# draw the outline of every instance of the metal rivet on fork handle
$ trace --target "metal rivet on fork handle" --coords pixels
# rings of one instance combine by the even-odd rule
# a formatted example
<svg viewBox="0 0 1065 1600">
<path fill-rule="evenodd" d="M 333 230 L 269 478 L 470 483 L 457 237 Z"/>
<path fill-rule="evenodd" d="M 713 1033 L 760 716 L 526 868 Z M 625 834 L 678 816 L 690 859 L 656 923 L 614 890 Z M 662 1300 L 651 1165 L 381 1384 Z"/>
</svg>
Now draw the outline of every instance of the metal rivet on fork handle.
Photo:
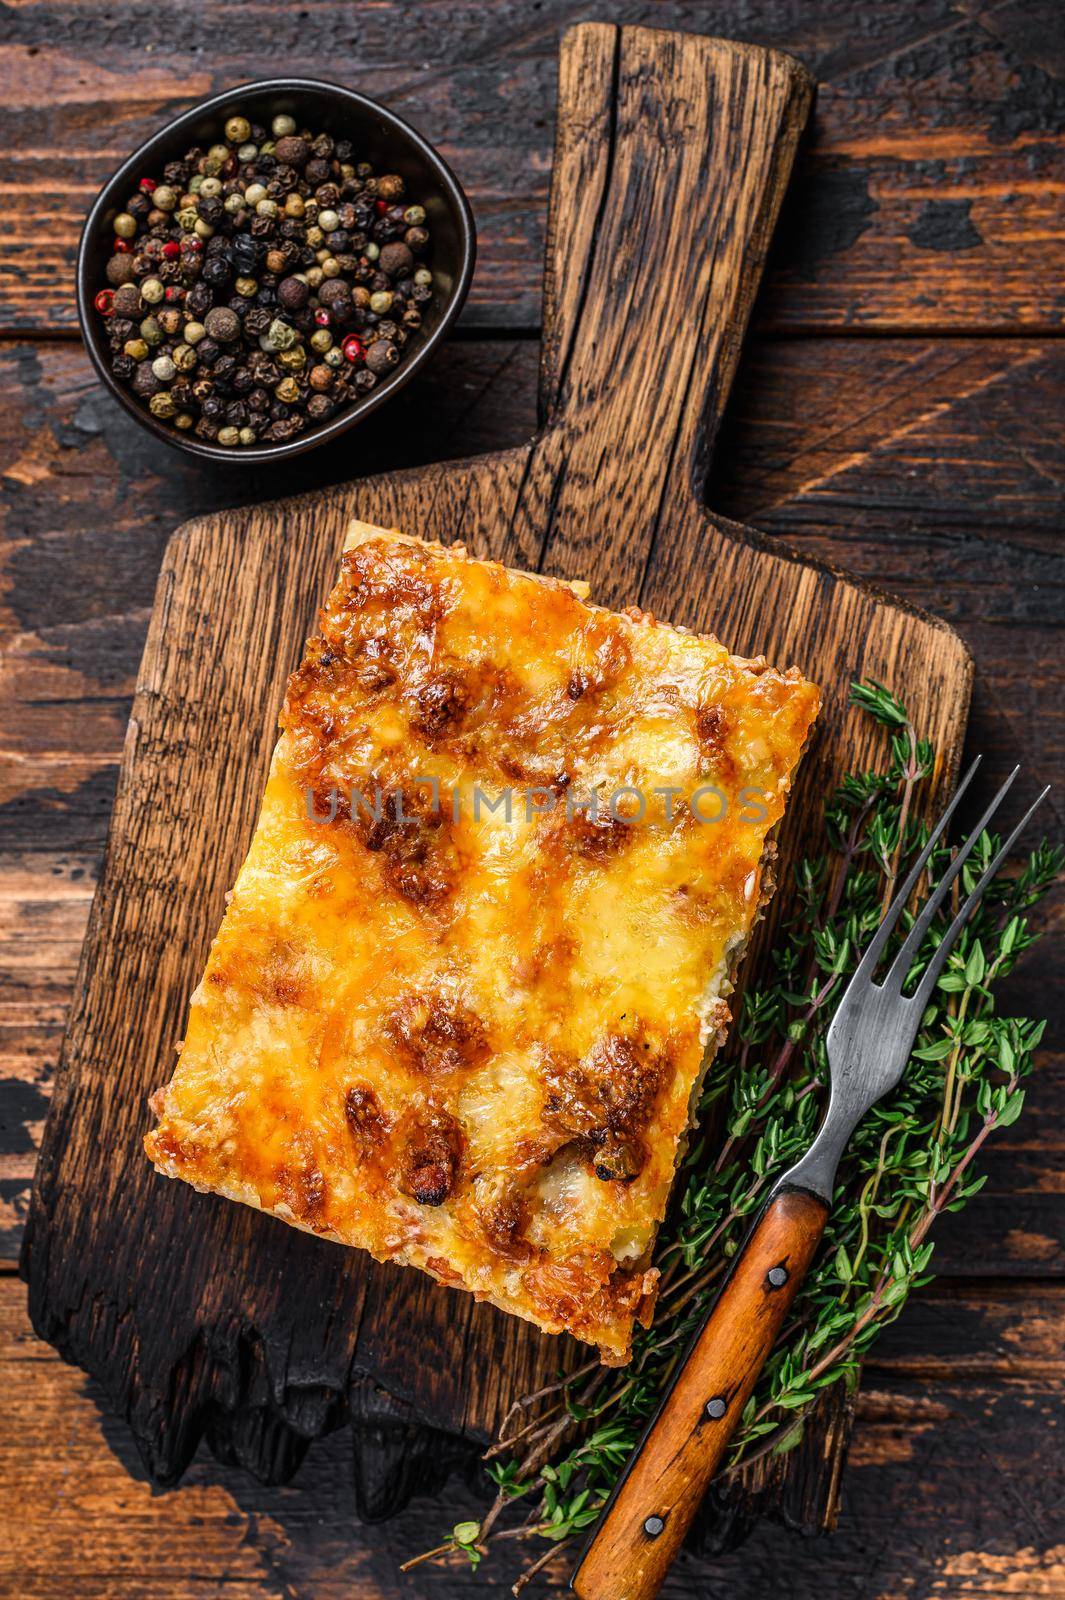
<svg viewBox="0 0 1065 1600">
<path fill-rule="evenodd" d="M 767 1275 L 767 1281 L 771 1288 L 778 1289 L 782 1287 L 788 1280 L 788 1273 L 786 1268 L 782 1265 L 777 1265 L 770 1269 Z"/>
</svg>

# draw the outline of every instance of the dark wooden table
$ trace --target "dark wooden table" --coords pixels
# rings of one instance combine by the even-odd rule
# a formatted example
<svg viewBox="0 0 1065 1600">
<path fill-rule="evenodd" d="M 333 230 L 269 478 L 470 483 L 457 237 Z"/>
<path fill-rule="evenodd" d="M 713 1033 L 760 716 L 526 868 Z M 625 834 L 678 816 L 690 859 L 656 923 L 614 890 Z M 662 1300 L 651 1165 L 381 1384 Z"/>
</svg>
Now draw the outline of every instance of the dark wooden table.
<svg viewBox="0 0 1065 1600">
<path fill-rule="evenodd" d="M 0 262 L 0 511 L 3 521 L 2 838 L 0 842 L 0 1394 L 0 1595 L 34 1597 L 359 1597 L 503 1595 L 514 1574 L 502 1559 L 480 1573 L 424 1568 L 404 1583 L 397 1564 L 481 1501 L 468 1485 L 372 1530 L 356 1525 L 344 1434 L 315 1446 L 291 1486 L 267 1490 L 204 1456 L 177 1491 L 153 1492 L 99 1392 L 30 1334 L 15 1265 L 34 1161 L 99 856 L 157 569 L 168 532 L 192 514 L 395 466 L 514 444 L 533 428 L 541 261 L 558 33 L 588 15 L 714 32 L 791 49 L 820 79 L 820 97 L 707 491 L 711 505 L 949 617 L 975 651 L 977 682 L 970 746 L 988 753 L 991 779 L 1019 758 L 1045 779 L 1061 778 L 1065 699 L 1061 643 L 1065 264 L 1065 32 L 1054 0 L 886 0 L 859 13 L 843 0 L 768 0 L 579 6 L 562 0 L 352 4 L 204 6 L 26 0 L 8 10 L 0 54 L 0 120 L 6 153 Z M 136 142 L 190 100 L 232 83 L 281 71 L 334 77 L 387 99 L 441 145 L 471 193 L 481 234 L 479 271 L 459 333 L 428 374 L 349 442 L 273 473 L 212 470 L 158 450 L 100 391 L 76 336 L 71 271 L 79 222 L 99 182 Z M 994 1145 L 984 1192 L 939 1234 L 936 1280 L 877 1346 L 868 1365 L 837 1535 L 810 1545 L 769 1525 L 714 1565 L 677 1567 L 667 1596 L 752 1598 L 784 1583 L 793 1596 L 1065 1595 L 1062 1413 L 1065 1276 L 1061 1151 L 1065 1132 L 1065 1072 L 1054 1028 L 1023 1118 Z M 1050 910 L 1046 938 L 1008 998 L 1038 1014 L 1060 1009 L 1063 946 Z"/>
</svg>

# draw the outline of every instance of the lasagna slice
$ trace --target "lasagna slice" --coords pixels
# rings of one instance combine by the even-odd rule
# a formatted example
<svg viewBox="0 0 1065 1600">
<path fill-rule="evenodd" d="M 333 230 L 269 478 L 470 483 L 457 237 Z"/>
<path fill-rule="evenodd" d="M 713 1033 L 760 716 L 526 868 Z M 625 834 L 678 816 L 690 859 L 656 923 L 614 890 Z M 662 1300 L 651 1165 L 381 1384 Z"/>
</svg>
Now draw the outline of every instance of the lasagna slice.
<svg viewBox="0 0 1065 1600">
<path fill-rule="evenodd" d="M 768 893 L 765 856 L 819 702 L 813 684 L 632 609 L 619 615 L 587 604 L 581 587 L 527 575 L 449 548 L 357 524 L 348 537 L 339 580 L 287 691 L 261 815 L 195 996 L 173 1081 L 152 1098 L 158 1121 L 145 1146 L 157 1169 L 388 1261 L 414 1266 L 538 1325 L 595 1344 L 609 1364 L 628 1360 L 634 1323 L 650 1320 L 657 1276 L 650 1257 L 702 1075 L 728 1023 L 732 971 Z"/>
</svg>

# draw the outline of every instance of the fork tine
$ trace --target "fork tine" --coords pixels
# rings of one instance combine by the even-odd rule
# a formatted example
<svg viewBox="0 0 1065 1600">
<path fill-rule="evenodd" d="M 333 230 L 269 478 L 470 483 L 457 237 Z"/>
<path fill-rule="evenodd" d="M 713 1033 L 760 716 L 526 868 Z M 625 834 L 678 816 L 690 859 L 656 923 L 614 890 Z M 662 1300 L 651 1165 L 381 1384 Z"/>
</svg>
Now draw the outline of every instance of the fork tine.
<svg viewBox="0 0 1065 1600">
<path fill-rule="evenodd" d="M 1017 765 L 1009 775 L 928 897 L 884 979 L 885 985 L 895 984 L 899 989 L 904 984 L 910 966 L 918 953 L 922 941 L 936 913 L 982 833 L 992 818 L 1021 770 Z"/>
<path fill-rule="evenodd" d="M 851 980 L 851 985 L 856 985 L 860 979 L 870 979 L 880 959 L 897 922 L 915 887 L 939 838 L 979 767 L 982 758 L 978 754 L 958 785 L 954 795 L 934 827 L 924 848 L 889 907 Z"/>
<path fill-rule="evenodd" d="M 924 1009 L 941 970 L 959 935 L 987 887 L 1035 812 L 1051 790 L 1048 784 L 1037 797 L 1008 837 L 984 872 L 950 925 L 931 959 L 913 999 L 914 1005 Z"/>
</svg>

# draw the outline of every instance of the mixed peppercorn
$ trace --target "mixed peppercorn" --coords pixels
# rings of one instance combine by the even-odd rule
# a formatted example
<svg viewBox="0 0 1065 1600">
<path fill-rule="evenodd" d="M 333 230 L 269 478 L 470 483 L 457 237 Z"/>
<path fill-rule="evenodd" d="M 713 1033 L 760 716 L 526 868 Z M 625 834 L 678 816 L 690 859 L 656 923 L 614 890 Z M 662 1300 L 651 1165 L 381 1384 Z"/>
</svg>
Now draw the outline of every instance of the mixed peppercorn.
<svg viewBox="0 0 1065 1600">
<path fill-rule="evenodd" d="M 283 442 L 331 418 L 397 366 L 433 295 L 433 274 L 425 260 L 430 240 L 424 207 L 408 200 L 398 174 L 375 175 L 368 163 L 356 163 L 351 142 L 301 130 L 290 115 L 275 116 L 269 131 L 236 114 L 226 121 L 223 141 L 165 165 L 160 181 L 145 176 L 115 221 L 113 250 L 94 306 L 105 322 L 113 371 L 157 420 L 226 448 Z"/>
</svg>

